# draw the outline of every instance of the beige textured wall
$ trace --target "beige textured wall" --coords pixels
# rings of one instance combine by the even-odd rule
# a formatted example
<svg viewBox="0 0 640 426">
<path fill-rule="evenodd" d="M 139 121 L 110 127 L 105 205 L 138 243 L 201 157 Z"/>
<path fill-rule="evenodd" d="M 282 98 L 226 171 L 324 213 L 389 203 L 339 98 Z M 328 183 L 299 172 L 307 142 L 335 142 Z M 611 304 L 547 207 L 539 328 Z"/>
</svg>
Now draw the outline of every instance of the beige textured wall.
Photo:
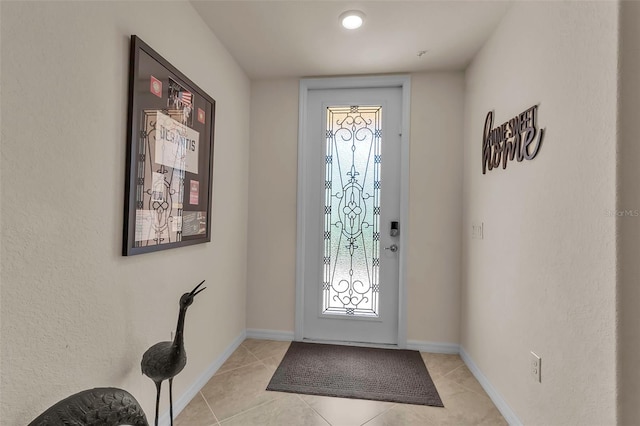
<svg viewBox="0 0 640 426">
<path fill-rule="evenodd" d="M 248 79 L 187 2 L 1 2 L 2 81 L 1 233 L 2 401 L 0 423 L 8 425 L 26 424 L 49 405 L 79 390 L 99 386 L 118 386 L 131 391 L 141 402 L 147 414 L 153 415 L 155 391 L 154 383 L 139 372 L 142 353 L 155 342 L 168 339 L 175 326 L 180 295 L 205 278 L 208 289 L 199 296 L 187 314 L 185 337 L 189 363 L 174 383 L 174 398 L 178 398 L 245 329 L 246 273 L 250 85 Z M 123 221 L 129 37 L 135 33 L 217 100 L 212 243 L 125 258 L 120 255 Z M 168 398 L 165 392 L 161 409 L 166 411 Z"/>
<path fill-rule="evenodd" d="M 2 375 L 3 367 L 3 363 L 1 349 L 5 346 L 2 330 L 2 316 L 0 311 L 0 376 Z M 1 84 L 2 80 L 2 35 L 0 30 L 0 98 L 1 100 L 4 92 Z M 2 222 L 2 178 L 2 161 L 0 161 L 0 225 Z M 2 130 L 2 106 L 0 101 L 0 151 L 2 151 L 3 134 Z M 2 264 L 0 260 L 0 309 L 2 305 Z M 3 239 L 3 235 L 2 226 L 0 226 L 0 253 L 2 253 Z M 2 410 L 1 406 L 3 399 L 3 391 L 0 379 L 0 410 Z M 2 8 L 0 4 L 0 24 L 2 21 Z"/>
<path fill-rule="evenodd" d="M 640 265 L 637 258 L 640 251 L 640 193 L 637 188 L 640 177 L 640 145 L 638 141 L 637 125 L 640 108 L 640 20 L 640 2 L 624 1 L 621 5 L 620 14 L 621 38 L 620 42 L 619 119 L 619 169 L 618 176 L 619 186 L 617 212 L 622 215 L 618 217 L 619 283 L 619 369 L 620 425 L 632 425 L 637 423 L 640 416 L 640 371 L 638 367 L 638 355 L 640 351 L 640 334 L 638 328 L 640 324 L 640 287 L 639 283 Z"/>
<path fill-rule="evenodd" d="M 249 210 L 248 274 L 247 289 L 247 328 L 290 332 L 294 331 L 295 304 L 296 226 L 298 89 L 299 83 L 297 79 L 251 81 L 251 127 Z"/>
<path fill-rule="evenodd" d="M 464 80 L 461 72 L 412 75 L 410 224 L 408 274 L 408 340 L 458 343 L 461 239 L 459 226 L 461 219 L 461 178 L 463 91 Z M 247 328 L 293 332 L 295 313 L 296 197 L 297 183 L 298 79 L 253 81 L 251 91 L 251 142 L 248 287 L 247 296 Z"/>
<path fill-rule="evenodd" d="M 516 2 L 467 71 L 465 109 L 462 325 L 462 346 L 524 424 L 583 425 L 616 425 L 616 220 L 605 213 L 616 206 L 616 92 L 618 12 L 616 2 Z M 533 161 L 510 162 L 505 171 L 500 168 L 481 175 L 481 136 L 487 111 L 495 110 L 495 127 L 535 104 L 539 104 L 538 125 L 547 129 L 542 149 Z M 530 350 L 542 356 L 542 383 L 535 383 L 529 374 Z M 484 240 L 471 240 L 471 222 L 484 221 Z"/>
<path fill-rule="evenodd" d="M 460 283 L 462 200 L 462 177 L 464 90 L 464 73 L 412 74 L 410 170 L 410 231 L 408 249 L 407 312 L 408 316 L 407 335 L 409 340 L 446 343 L 459 343 L 460 316 Z"/>
</svg>

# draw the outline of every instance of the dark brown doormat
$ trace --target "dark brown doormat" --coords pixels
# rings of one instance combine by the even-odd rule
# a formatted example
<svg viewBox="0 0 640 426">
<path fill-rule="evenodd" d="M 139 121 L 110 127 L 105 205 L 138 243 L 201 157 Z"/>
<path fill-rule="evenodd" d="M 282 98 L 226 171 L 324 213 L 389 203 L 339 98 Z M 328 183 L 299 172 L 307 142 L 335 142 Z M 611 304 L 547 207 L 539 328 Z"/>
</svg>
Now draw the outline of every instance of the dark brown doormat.
<svg viewBox="0 0 640 426">
<path fill-rule="evenodd" d="M 359 347 L 297 342 L 292 343 L 268 385 L 267 390 L 316 395 L 374 400 L 443 407 L 442 402 L 424 363 L 419 351 Z"/>
</svg>

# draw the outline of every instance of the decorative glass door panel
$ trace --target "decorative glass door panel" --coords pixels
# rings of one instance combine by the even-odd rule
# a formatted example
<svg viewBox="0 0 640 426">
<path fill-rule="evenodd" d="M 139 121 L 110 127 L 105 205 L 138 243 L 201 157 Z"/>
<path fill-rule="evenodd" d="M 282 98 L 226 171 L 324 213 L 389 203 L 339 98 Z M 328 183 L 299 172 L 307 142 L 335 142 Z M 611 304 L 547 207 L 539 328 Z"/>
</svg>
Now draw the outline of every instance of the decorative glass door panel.
<svg viewBox="0 0 640 426">
<path fill-rule="evenodd" d="M 300 153 L 299 195 L 298 200 L 300 218 L 298 264 L 301 275 L 301 297 L 296 309 L 302 309 L 302 338 L 316 341 L 355 342 L 378 344 L 396 344 L 398 340 L 400 251 L 402 235 L 390 231 L 391 224 L 400 221 L 401 157 L 402 90 L 399 86 L 308 90 Z"/>
<path fill-rule="evenodd" d="M 327 108 L 326 149 L 325 166 L 324 239 L 322 295 L 322 314 L 379 317 L 380 215 L 382 116 L 382 106 L 361 106 L 333 106 Z"/>
</svg>

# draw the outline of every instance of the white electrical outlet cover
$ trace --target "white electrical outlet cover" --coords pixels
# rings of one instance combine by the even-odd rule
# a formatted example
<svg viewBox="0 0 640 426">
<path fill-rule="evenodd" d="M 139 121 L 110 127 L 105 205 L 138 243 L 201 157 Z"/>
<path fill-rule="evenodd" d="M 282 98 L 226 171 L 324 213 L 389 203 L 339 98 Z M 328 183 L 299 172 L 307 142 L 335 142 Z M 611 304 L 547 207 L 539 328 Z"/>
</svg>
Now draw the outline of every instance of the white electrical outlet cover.
<svg viewBox="0 0 640 426">
<path fill-rule="evenodd" d="M 540 357 L 532 351 L 531 353 L 531 357 L 530 372 L 532 376 L 536 382 L 541 383 L 541 357 Z"/>
</svg>

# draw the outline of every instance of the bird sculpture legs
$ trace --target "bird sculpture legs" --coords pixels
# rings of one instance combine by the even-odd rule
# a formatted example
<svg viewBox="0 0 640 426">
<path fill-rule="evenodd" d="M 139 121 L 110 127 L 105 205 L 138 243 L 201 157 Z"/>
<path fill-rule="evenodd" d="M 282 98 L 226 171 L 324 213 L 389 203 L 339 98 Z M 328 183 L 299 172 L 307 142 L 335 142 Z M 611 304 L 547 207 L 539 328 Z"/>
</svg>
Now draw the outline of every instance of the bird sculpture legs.
<svg viewBox="0 0 640 426">
<path fill-rule="evenodd" d="M 161 387 L 161 381 L 156 381 L 158 382 L 155 382 L 157 390 L 156 404 L 155 419 L 155 426 L 158 426 L 159 408 L 160 395 Z"/>
<path fill-rule="evenodd" d="M 169 388 L 170 406 L 170 425 L 173 426 L 173 413 L 172 394 L 172 384 L 173 378 L 170 378 L 169 381 Z"/>
<path fill-rule="evenodd" d="M 156 404 L 155 421 L 155 426 L 158 426 L 159 410 L 159 405 L 161 390 L 161 381 L 155 382 L 157 390 Z M 172 384 L 173 378 L 169 378 L 169 387 L 170 409 L 170 425 L 173 426 L 173 413 L 172 390 Z"/>
</svg>

